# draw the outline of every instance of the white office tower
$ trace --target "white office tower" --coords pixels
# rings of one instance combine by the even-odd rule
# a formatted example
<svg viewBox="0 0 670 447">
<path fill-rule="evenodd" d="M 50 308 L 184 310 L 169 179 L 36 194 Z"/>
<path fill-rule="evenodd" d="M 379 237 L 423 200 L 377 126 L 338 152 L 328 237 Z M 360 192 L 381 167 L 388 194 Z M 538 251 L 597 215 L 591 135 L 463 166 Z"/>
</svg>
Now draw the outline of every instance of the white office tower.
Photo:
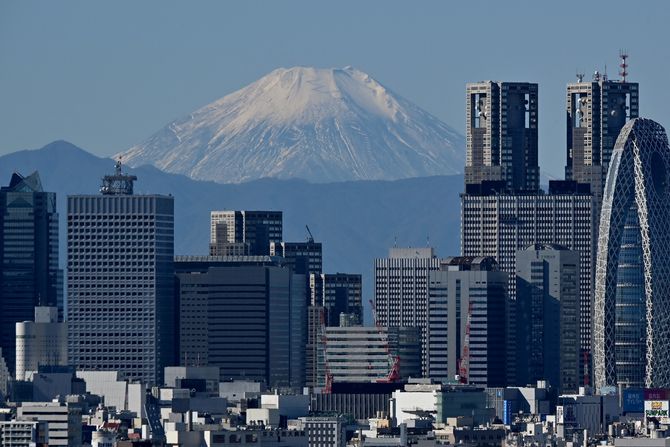
<svg viewBox="0 0 670 447">
<path fill-rule="evenodd" d="M 16 323 L 16 380 L 27 380 L 26 376 L 28 372 L 38 371 L 39 366 L 50 365 L 64 366 L 68 364 L 67 343 L 67 325 L 63 322 L 58 322 L 58 307 L 36 307 L 34 321 L 29 321 Z"/>
<path fill-rule="evenodd" d="M 426 337 L 428 298 L 428 284 L 430 272 L 439 269 L 440 260 L 435 256 L 433 248 L 390 248 L 389 257 L 375 259 L 375 280 L 374 303 L 377 324 L 384 327 L 418 327 L 421 331 L 422 355 L 422 374 L 426 374 Z"/>
<path fill-rule="evenodd" d="M 429 377 L 443 382 L 452 381 L 457 376 L 466 383 L 488 387 L 506 387 L 505 363 L 507 350 L 510 348 L 506 342 L 505 306 L 507 299 L 508 274 L 499 270 L 497 262 L 492 257 L 451 257 L 442 262 L 439 270 L 430 273 L 430 293 L 428 337 L 428 354 L 427 369 Z"/>
<path fill-rule="evenodd" d="M 121 163 L 117 163 L 115 174 L 104 177 L 100 195 L 77 195 L 68 197 L 68 319 L 68 353 L 70 364 L 80 370 L 103 371 L 120 371 L 126 378 L 150 384 L 160 384 L 164 366 L 171 364 L 175 351 L 174 332 L 174 281 L 173 266 L 174 244 L 174 199 L 169 195 L 133 195 L 133 182 L 137 177 L 121 173 Z"/>
</svg>

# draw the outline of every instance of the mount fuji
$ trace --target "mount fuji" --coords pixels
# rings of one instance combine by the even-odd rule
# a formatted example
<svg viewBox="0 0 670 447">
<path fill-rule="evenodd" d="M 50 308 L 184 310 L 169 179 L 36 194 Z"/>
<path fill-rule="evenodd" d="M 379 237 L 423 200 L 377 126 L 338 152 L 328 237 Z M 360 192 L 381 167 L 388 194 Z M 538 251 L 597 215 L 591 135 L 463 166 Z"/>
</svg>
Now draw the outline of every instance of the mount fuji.
<svg viewBox="0 0 670 447">
<path fill-rule="evenodd" d="M 167 172 L 181 174 L 199 180 L 209 180 L 221 183 L 237 183 L 269 177 L 282 179 L 297 178 L 319 183 L 356 180 L 388 180 L 460 173 L 464 164 L 464 138 L 455 130 L 409 101 L 396 94 L 365 73 L 351 67 L 340 69 L 323 69 L 303 67 L 277 69 L 253 83 L 197 110 L 187 116 L 172 122 L 145 141 L 118 155 L 130 166 L 149 164 Z"/>
</svg>

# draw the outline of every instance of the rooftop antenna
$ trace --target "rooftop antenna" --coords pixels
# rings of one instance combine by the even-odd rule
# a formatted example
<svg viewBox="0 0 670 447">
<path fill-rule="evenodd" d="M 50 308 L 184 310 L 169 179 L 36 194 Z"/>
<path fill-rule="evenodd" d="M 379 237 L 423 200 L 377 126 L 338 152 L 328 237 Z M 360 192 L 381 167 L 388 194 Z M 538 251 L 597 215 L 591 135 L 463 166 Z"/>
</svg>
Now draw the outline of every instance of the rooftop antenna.
<svg viewBox="0 0 670 447">
<path fill-rule="evenodd" d="M 397 248 L 397 236 L 398 235 L 394 236 L 394 248 Z"/>
<path fill-rule="evenodd" d="M 578 83 L 582 83 L 585 76 L 586 75 L 582 72 L 577 72 L 576 75 Z"/>
<path fill-rule="evenodd" d="M 627 51 L 623 49 L 621 49 L 619 53 L 619 55 L 621 62 L 619 66 L 620 70 L 619 74 L 623 83 L 625 83 L 627 78 L 628 73 L 627 69 L 628 67 L 627 60 L 629 56 Z"/>
<path fill-rule="evenodd" d="M 430 237 L 428 234 L 426 237 L 426 247 L 430 247 Z"/>
<path fill-rule="evenodd" d="M 603 78 L 602 76 L 603 80 L 603 81 L 607 81 L 608 80 L 607 71 L 607 64 L 605 64 L 604 69 Z"/>
</svg>

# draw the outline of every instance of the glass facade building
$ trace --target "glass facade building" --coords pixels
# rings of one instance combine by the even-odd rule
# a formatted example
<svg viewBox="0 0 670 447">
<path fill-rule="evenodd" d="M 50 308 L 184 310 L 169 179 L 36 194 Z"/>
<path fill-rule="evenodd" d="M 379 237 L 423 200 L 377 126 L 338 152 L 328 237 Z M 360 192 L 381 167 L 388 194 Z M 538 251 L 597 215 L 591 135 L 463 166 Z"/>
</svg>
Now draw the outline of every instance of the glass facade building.
<svg viewBox="0 0 670 447">
<path fill-rule="evenodd" d="M 58 215 L 56 209 L 56 193 L 44 192 L 38 172 L 34 173 L 26 178 L 17 173 L 13 174 L 9 185 L 0 189 L 0 349 L 9 369 L 13 374 L 15 366 L 15 346 L 16 342 L 15 323 L 33 320 L 35 306 L 58 306 L 62 313 L 62 275 L 58 265 Z"/>
<path fill-rule="evenodd" d="M 595 384 L 597 388 L 612 385 L 643 385 L 647 387 L 662 388 L 670 386 L 670 310 L 670 195 L 668 189 L 668 172 L 670 168 L 670 150 L 665 130 L 653 120 L 638 118 L 626 123 L 618 138 L 613 151 L 604 192 L 599 232 L 595 281 L 594 362 Z"/>
</svg>

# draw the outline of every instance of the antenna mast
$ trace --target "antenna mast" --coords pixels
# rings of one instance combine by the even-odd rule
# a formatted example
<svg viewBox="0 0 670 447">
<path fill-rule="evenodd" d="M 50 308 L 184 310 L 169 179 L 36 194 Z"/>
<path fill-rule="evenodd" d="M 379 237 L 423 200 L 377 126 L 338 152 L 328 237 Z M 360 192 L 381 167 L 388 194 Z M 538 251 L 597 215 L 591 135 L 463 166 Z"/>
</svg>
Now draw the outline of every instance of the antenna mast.
<svg viewBox="0 0 670 447">
<path fill-rule="evenodd" d="M 620 66 L 619 64 L 620 68 L 621 69 L 619 73 L 621 77 L 621 81 L 625 84 L 628 73 L 627 69 L 628 67 L 627 60 L 629 56 L 626 50 L 621 49 L 619 53 L 619 56 L 621 61 Z"/>
</svg>

